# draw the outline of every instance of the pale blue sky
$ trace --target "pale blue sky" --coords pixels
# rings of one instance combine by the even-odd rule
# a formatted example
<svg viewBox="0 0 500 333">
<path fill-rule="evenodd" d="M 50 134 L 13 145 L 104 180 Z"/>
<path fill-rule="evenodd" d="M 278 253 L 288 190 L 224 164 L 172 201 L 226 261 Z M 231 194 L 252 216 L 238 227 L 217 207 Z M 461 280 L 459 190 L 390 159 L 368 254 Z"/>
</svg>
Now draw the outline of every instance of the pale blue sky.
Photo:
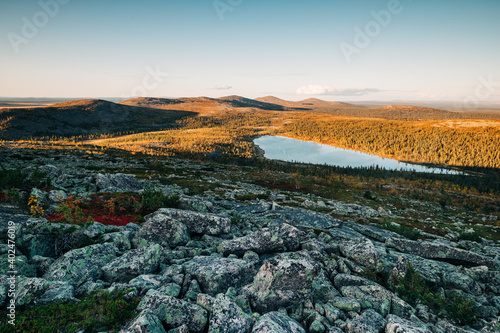
<svg viewBox="0 0 500 333">
<path fill-rule="evenodd" d="M 500 0 L 399 0 L 358 0 L 346 1 L 324 0 L 160 0 L 131 1 L 121 0 L 98 1 L 94 0 L 0 0 L 0 97 L 126 97 L 134 95 L 162 97 L 243 95 L 252 98 L 269 95 L 291 100 L 315 97 L 330 100 L 462 100 L 475 95 L 479 88 L 479 101 L 500 101 L 500 68 Z M 370 33 L 368 46 L 355 42 L 356 28 Z M 391 8 L 393 12 L 384 24 L 376 23 L 371 11 L 389 13 Z M 493 82 L 489 87 L 478 88 L 480 77 Z M 348 61 L 342 49 L 352 50 L 357 48 Z M 218 12 L 213 3 L 223 4 L 227 10 Z M 157 70 L 162 73 L 156 80 L 148 75 Z M 31 24 L 39 31 L 28 31 Z"/>
</svg>

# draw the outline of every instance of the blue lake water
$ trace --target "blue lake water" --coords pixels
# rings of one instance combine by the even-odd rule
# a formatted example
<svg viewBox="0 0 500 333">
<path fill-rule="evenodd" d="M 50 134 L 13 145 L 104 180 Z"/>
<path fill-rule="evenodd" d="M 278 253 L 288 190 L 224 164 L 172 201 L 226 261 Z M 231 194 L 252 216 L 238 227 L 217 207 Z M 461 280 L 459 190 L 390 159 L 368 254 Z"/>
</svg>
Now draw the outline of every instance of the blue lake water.
<svg viewBox="0 0 500 333">
<path fill-rule="evenodd" d="M 255 144 L 265 151 L 264 156 L 269 159 L 303 163 L 324 164 L 345 167 L 363 167 L 378 166 L 390 170 L 400 170 L 432 173 L 455 174 L 459 173 L 452 170 L 428 167 L 427 166 L 404 163 L 393 159 L 383 158 L 375 155 L 359 152 L 354 150 L 344 149 L 318 143 L 287 138 L 279 136 L 264 136 L 254 140 Z"/>
</svg>

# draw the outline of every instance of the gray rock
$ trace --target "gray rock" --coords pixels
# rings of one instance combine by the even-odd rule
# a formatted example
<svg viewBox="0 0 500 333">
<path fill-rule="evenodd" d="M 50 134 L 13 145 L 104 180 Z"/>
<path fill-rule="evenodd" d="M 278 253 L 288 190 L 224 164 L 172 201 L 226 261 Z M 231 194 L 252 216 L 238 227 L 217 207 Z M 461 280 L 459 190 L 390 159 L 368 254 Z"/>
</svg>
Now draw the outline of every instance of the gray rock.
<svg viewBox="0 0 500 333">
<path fill-rule="evenodd" d="M 179 208 L 183 209 L 184 210 L 188 210 L 195 211 L 203 213 L 213 213 L 215 209 L 213 203 L 206 199 L 202 198 L 193 197 L 187 196 L 181 196 L 179 200 Z"/>
<path fill-rule="evenodd" d="M 104 289 L 109 285 L 104 282 L 105 281 L 98 280 L 94 282 L 92 281 L 88 281 L 86 282 L 76 289 L 75 295 L 78 297 L 86 295 L 91 293 L 92 292 Z"/>
<path fill-rule="evenodd" d="M 168 296 L 177 297 L 179 297 L 181 290 L 181 286 L 175 283 L 168 283 L 168 284 L 161 286 L 157 291 L 161 294 Z"/>
<path fill-rule="evenodd" d="M 16 288 L 17 292 L 15 298 L 16 306 L 21 307 L 26 306 L 35 302 L 46 292 L 50 285 L 49 281 L 39 278 L 20 278 L 17 282 Z"/>
<path fill-rule="evenodd" d="M 359 313 L 361 310 L 361 306 L 360 302 L 353 298 L 349 297 L 337 297 L 330 301 L 333 306 L 341 310 L 343 310 L 347 312 L 354 312 Z"/>
<path fill-rule="evenodd" d="M 33 277 L 37 277 L 37 270 L 36 266 L 29 264 L 28 259 L 26 256 L 18 254 L 15 258 L 15 267 L 18 276 Z M 11 271 L 10 266 L 11 262 L 9 260 L 9 254 L 7 253 L 0 256 L 0 272 L 5 273 Z"/>
<path fill-rule="evenodd" d="M 113 244 L 108 243 L 104 244 L 97 244 L 74 250 L 68 252 L 54 262 L 48 269 L 43 278 L 50 281 L 68 281 L 76 287 L 78 287 L 87 281 L 95 281 L 102 276 L 101 266 L 102 267 L 116 258 L 116 253 L 117 249 Z"/>
<path fill-rule="evenodd" d="M 129 324 L 126 330 L 131 333 L 166 333 L 165 329 L 164 329 L 162 324 L 156 315 L 149 309 L 145 309 Z"/>
<path fill-rule="evenodd" d="M 89 226 L 80 230 L 81 233 L 87 237 L 91 239 L 97 238 L 105 233 L 107 228 L 104 224 L 98 222 L 94 222 Z"/>
<path fill-rule="evenodd" d="M 223 258 L 211 256 L 209 257 L 196 257 L 183 265 L 185 272 L 191 274 L 191 276 L 197 280 L 201 287 L 203 292 L 214 296 L 219 293 L 225 293 L 229 287 L 238 288 L 246 284 L 251 282 L 254 274 L 254 267 L 253 263 L 246 260 Z"/>
<path fill-rule="evenodd" d="M 365 225 L 354 223 L 346 223 L 346 226 L 355 230 L 365 236 L 376 240 L 381 242 L 385 242 L 389 238 L 404 238 L 398 234 L 391 231 L 385 230 L 369 225 Z"/>
<path fill-rule="evenodd" d="M 190 303 L 186 301 L 178 299 L 174 297 L 164 295 L 154 290 L 150 290 L 144 297 L 139 304 L 137 308 L 140 311 L 147 309 L 150 309 L 157 316 L 159 320 L 165 323 L 169 327 L 174 328 L 186 324 L 191 332 L 203 332 L 207 323 L 207 311 L 198 305 Z"/>
<path fill-rule="evenodd" d="M 280 312 L 269 312 L 259 318 L 255 324 L 253 328 L 252 333 L 305 333 L 305 331 L 301 325 L 296 321 L 287 316 L 287 315 Z"/>
<path fill-rule="evenodd" d="M 341 254 L 358 264 L 372 269 L 383 269 L 379 259 L 378 254 L 372 242 L 366 238 L 358 238 L 350 241 L 340 242 L 340 250 Z"/>
<path fill-rule="evenodd" d="M 63 303 L 70 300 L 74 300 L 74 295 L 75 291 L 73 286 L 68 282 L 63 282 L 55 281 L 50 283 L 48 288 L 45 292 L 36 303 L 37 305 L 41 305 L 59 303 Z"/>
<path fill-rule="evenodd" d="M 36 255 L 31 258 L 31 262 L 36 268 L 36 269 L 38 276 L 43 276 L 52 263 L 55 261 L 53 258 L 44 257 Z"/>
<path fill-rule="evenodd" d="M 362 309 L 373 309 L 379 313 L 383 316 L 385 316 L 389 314 L 391 308 L 392 300 L 393 293 L 378 285 L 366 285 L 364 286 L 350 286 L 342 287 L 340 290 L 343 296 L 353 298 L 360 302 Z"/>
<path fill-rule="evenodd" d="M 190 332 L 188 326 L 185 324 L 182 325 L 176 328 L 169 330 L 168 333 L 188 333 Z"/>
<path fill-rule="evenodd" d="M 342 287 L 351 286 L 359 286 L 372 285 L 376 285 L 376 283 L 372 281 L 358 276 L 347 274 L 337 274 L 334 279 L 334 284 L 336 288 L 341 289 Z"/>
<path fill-rule="evenodd" d="M 50 190 L 48 194 L 48 199 L 53 203 L 57 203 L 65 201 L 68 197 L 68 196 L 65 191 L 59 190 Z"/>
<path fill-rule="evenodd" d="M 37 255 L 45 257 L 54 257 L 62 251 L 67 251 L 79 245 L 80 239 L 73 234 L 77 231 L 82 228 L 75 225 L 56 223 L 51 223 L 44 219 L 35 219 L 31 218 L 24 222 L 19 229 L 20 231 L 20 236 L 16 238 L 16 244 L 24 254 L 31 258 Z"/>
<path fill-rule="evenodd" d="M 288 221 L 292 225 L 296 227 L 312 228 L 316 229 L 325 230 L 338 227 L 342 225 L 342 221 L 336 219 L 329 215 L 320 213 L 305 209 L 299 208 L 292 208 L 288 207 L 284 210 L 276 211 L 278 216 L 283 220 Z"/>
<path fill-rule="evenodd" d="M 311 260 L 303 259 L 271 259 L 264 263 L 255 277 L 252 285 L 253 289 L 253 304 L 255 308 L 263 312 L 277 310 L 282 307 L 289 307 L 312 297 L 312 287 L 314 281 L 320 273 L 320 266 Z"/>
<path fill-rule="evenodd" d="M 95 183 L 98 191 L 103 192 L 138 192 L 144 188 L 143 184 L 136 179 L 134 175 L 123 174 L 117 173 L 119 174 L 97 174 L 95 179 Z"/>
<path fill-rule="evenodd" d="M 186 225 L 171 217 L 160 214 L 154 214 L 152 215 L 148 215 L 145 222 L 132 240 L 133 245 L 137 248 L 153 243 L 158 244 L 164 247 L 173 247 L 187 244 L 190 239 Z"/>
<path fill-rule="evenodd" d="M 473 266 L 487 266 L 491 268 L 495 268 L 497 264 L 492 260 L 488 258 L 472 252 L 455 248 L 441 244 L 437 244 L 425 241 L 413 241 L 402 239 L 391 238 L 386 240 L 386 245 L 402 252 L 416 255 L 428 259 L 433 259 L 445 261 L 456 265 Z"/>
<path fill-rule="evenodd" d="M 131 249 L 132 247 L 131 242 L 130 240 L 132 236 L 132 232 L 130 231 L 119 231 L 121 232 L 116 232 L 110 233 L 103 235 L 103 241 L 108 242 L 113 242 L 120 251 L 127 251 Z"/>
<path fill-rule="evenodd" d="M 197 297 L 196 303 L 202 307 L 206 310 L 210 312 L 212 311 L 213 305 L 215 301 L 215 298 L 207 294 L 198 294 Z"/>
<path fill-rule="evenodd" d="M 384 318 L 379 314 L 371 309 L 366 310 L 360 315 L 355 318 L 349 323 L 348 323 L 346 328 L 346 332 L 351 333 L 379 333 L 383 330 L 386 325 Z"/>
<path fill-rule="evenodd" d="M 145 248 L 141 248 L 129 251 L 102 267 L 104 280 L 110 282 L 127 282 L 140 275 L 153 273 L 158 267 L 162 253 L 162 246 L 155 244 Z"/>
<path fill-rule="evenodd" d="M 46 173 L 48 178 L 52 180 L 56 179 L 57 178 L 62 175 L 62 171 L 57 167 L 53 165 L 43 165 L 38 168 L 38 170 Z"/>
<path fill-rule="evenodd" d="M 428 329 L 414 323 L 410 321 L 391 314 L 387 318 L 387 324 L 385 330 L 386 333 L 432 333 L 432 331 Z"/>
<path fill-rule="evenodd" d="M 228 297 L 223 294 L 218 294 L 213 305 L 209 326 L 208 333 L 230 333 L 251 332 L 253 321 L 252 317 L 247 314 L 237 305 L 231 301 Z"/>
<path fill-rule="evenodd" d="M 217 250 L 225 256 L 231 254 L 242 255 L 247 251 L 252 251 L 258 254 L 264 254 L 289 251 L 295 251 L 299 248 L 301 240 L 305 238 L 305 233 L 290 225 L 285 223 L 282 224 L 262 229 L 256 232 L 246 236 L 232 240 L 224 241 L 217 246 Z"/>
<path fill-rule="evenodd" d="M 144 274 L 146 275 L 141 275 L 129 281 L 129 285 L 133 286 L 139 290 L 143 290 L 156 289 L 160 288 L 162 284 L 163 283 L 170 280 L 169 278 L 166 278 L 160 275 L 152 275 Z"/>
<path fill-rule="evenodd" d="M 230 229 L 230 221 L 228 217 L 209 213 L 204 213 L 168 208 L 162 208 L 151 215 L 160 215 L 169 217 L 180 222 L 185 225 L 190 233 L 204 234 L 209 235 L 219 235 L 229 233 Z"/>
</svg>

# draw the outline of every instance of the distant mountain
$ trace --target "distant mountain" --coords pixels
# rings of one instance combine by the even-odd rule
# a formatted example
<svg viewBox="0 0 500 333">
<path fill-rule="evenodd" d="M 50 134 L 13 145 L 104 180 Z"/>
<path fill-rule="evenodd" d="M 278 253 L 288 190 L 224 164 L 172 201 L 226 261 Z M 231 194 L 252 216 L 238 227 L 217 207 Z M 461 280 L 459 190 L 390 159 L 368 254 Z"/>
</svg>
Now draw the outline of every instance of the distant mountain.
<svg viewBox="0 0 500 333">
<path fill-rule="evenodd" d="M 289 108 L 276 104 L 268 103 L 233 95 L 219 98 L 197 97 L 199 98 L 179 98 L 175 99 L 155 98 L 137 98 L 121 102 L 120 104 L 124 105 L 146 107 L 164 109 L 171 110 L 169 109 L 185 110 L 203 113 L 212 113 L 218 111 L 232 111 L 237 110 L 244 111 L 257 110 L 284 111 L 289 110 Z"/>
<path fill-rule="evenodd" d="M 276 104 L 292 108 L 301 108 L 308 109 L 322 107 L 320 108 L 331 107 L 360 107 L 353 104 L 346 103 L 340 102 L 334 102 L 326 101 L 314 98 L 312 98 L 296 102 L 283 100 L 279 98 L 272 96 L 265 96 L 267 97 L 256 98 L 255 100 L 257 101 Z"/>
<path fill-rule="evenodd" d="M 196 115 L 193 113 L 184 111 L 162 110 L 151 108 L 122 105 L 102 100 L 88 99 L 54 104 L 46 107 L 24 108 L 0 108 L 0 139 L 7 140 L 14 140 L 45 136 L 73 136 L 108 133 L 162 129 L 173 126 L 176 120 L 189 115 Z"/>
</svg>

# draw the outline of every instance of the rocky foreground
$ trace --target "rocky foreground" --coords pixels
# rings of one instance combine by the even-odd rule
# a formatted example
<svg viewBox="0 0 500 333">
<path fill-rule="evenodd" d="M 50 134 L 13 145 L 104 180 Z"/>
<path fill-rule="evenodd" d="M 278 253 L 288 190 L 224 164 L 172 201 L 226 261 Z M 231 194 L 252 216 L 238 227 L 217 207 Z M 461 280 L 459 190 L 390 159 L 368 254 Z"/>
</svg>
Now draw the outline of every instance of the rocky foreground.
<svg viewBox="0 0 500 333">
<path fill-rule="evenodd" d="M 278 204 L 280 194 L 272 192 L 267 200 L 255 200 L 243 203 L 223 194 L 185 195 L 179 187 L 155 185 L 165 193 L 180 193 L 180 209 L 163 208 L 145 217 L 144 223 L 116 227 L 95 223 L 87 227 L 56 223 L 13 213 L 6 209 L 0 214 L 1 235 L 6 235 L 9 221 L 16 223 L 16 240 L 18 280 L 15 302 L 19 309 L 61 302 L 78 302 L 83 295 L 96 290 L 123 290 L 130 297 L 139 296 L 138 315 L 123 328 L 122 332 L 281 332 L 286 333 L 315 332 L 500 332 L 500 247 L 493 241 L 456 241 L 423 233 L 423 239 L 415 241 L 378 227 L 337 220 L 330 215 L 306 209 Z M 84 190 L 114 192 L 138 192 L 151 184 L 128 175 L 90 174 L 78 177 L 66 174 L 55 166 L 43 166 L 59 190 L 48 192 L 36 191 L 41 199 L 53 204 L 63 196 Z M 458 295 L 471 300 L 475 321 L 468 326 L 442 309 L 438 311 L 423 303 L 409 304 L 391 286 L 416 272 L 443 299 L 451 299 Z M 335 202 L 330 204 L 349 208 L 362 215 L 381 214 L 373 209 Z M 3 238 L 0 247 L 3 273 L 7 271 L 8 246 Z M 0 305 L 4 310 L 7 305 L 7 288 L 0 286 Z M 7 276 L 2 275 L 0 279 L 5 287 Z"/>
</svg>

